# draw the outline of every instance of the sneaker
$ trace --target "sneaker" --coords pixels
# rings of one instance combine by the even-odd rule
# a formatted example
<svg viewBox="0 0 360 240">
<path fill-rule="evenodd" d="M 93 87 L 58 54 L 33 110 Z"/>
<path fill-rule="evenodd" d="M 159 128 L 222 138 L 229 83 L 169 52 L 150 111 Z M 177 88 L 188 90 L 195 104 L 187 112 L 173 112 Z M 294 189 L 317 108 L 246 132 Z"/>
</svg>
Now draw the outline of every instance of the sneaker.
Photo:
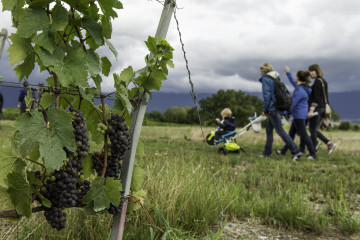
<svg viewBox="0 0 360 240">
<path fill-rule="evenodd" d="M 328 154 L 329 155 L 333 152 L 336 146 L 336 143 L 331 143 L 331 142 L 327 144 L 327 148 Z"/>
<path fill-rule="evenodd" d="M 307 160 L 314 160 L 315 158 L 313 156 L 309 155 L 307 156 Z"/>
<path fill-rule="evenodd" d="M 270 156 L 269 155 L 261 154 L 257 156 L 260 158 L 269 158 Z"/>
<path fill-rule="evenodd" d="M 323 142 L 318 142 L 315 148 L 316 152 L 320 146 L 322 143 Z"/>
<path fill-rule="evenodd" d="M 302 153 L 300 152 L 297 153 L 292 156 L 292 161 L 296 162 L 302 155 Z"/>
<path fill-rule="evenodd" d="M 280 151 L 282 150 L 277 150 L 274 152 L 278 155 L 286 155 Z"/>
</svg>

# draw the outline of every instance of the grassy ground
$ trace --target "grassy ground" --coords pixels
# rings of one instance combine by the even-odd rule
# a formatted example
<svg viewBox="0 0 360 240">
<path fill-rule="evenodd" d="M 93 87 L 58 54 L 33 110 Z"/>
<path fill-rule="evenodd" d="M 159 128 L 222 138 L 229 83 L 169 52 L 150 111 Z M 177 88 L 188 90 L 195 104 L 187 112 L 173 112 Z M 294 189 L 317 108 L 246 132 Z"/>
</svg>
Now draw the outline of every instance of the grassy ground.
<svg viewBox="0 0 360 240">
<path fill-rule="evenodd" d="M 342 237 L 359 235 L 360 227 L 360 210 L 358 205 L 360 201 L 360 166 L 359 162 L 360 154 L 357 148 L 360 138 L 360 134 L 353 132 L 328 132 L 324 134 L 339 145 L 332 155 L 328 156 L 324 144 L 320 147 L 317 160 L 313 161 L 302 159 L 296 163 L 292 163 L 290 155 L 282 156 L 273 155 L 268 159 L 260 159 L 256 157 L 263 149 L 265 138 L 264 131 L 258 134 L 249 131 L 237 139 L 239 144 L 248 153 L 232 154 L 221 156 L 216 153 L 217 148 L 206 146 L 201 142 L 202 134 L 198 127 L 166 127 L 144 126 L 141 135 L 145 148 L 145 155 L 136 157 L 136 163 L 146 171 L 147 177 L 144 188 L 147 193 L 145 207 L 154 221 L 158 229 L 157 234 L 152 230 L 144 212 L 140 211 L 128 219 L 125 231 L 125 239 L 209 239 L 217 239 L 216 234 L 220 229 L 219 224 L 222 220 L 220 210 L 228 222 L 234 219 L 243 220 L 256 219 L 264 224 L 278 228 L 295 230 L 320 235 L 332 230 Z M 110 230 L 112 217 L 108 215 L 94 216 L 87 216 L 79 209 L 66 210 L 69 214 L 66 230 L 59 232 L 51 229 L 45 221 L 41 213 L 34 214 L 30 220 L 24 219 L 16 222 L 0 219 L 0 239 L 106 239 Z M 0 147 L 9 146 L 9 138 L 13 130 L 12 123 L 0 122 Z M 274 150 L 283 146 L 281 141 L 277 136 L 274 142 Z M 205 128 L 205 134 L 214 129 Z M 0 209 L 4 209 L 4 205 L 0 204 Z"/>
</svg>

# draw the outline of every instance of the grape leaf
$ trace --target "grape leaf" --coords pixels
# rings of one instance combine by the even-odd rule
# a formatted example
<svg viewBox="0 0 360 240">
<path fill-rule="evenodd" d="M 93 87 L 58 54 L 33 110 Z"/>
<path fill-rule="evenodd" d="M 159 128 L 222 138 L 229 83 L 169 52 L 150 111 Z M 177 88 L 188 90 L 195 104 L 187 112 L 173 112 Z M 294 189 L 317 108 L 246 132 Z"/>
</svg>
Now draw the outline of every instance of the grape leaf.
<svg viewBox="0 0 360 240">
<path fill-rule="evenodd" d="M 86 16 L 90 19 L 95 20 L 99 20 L 100 15 L 99 13 L 99 9 L 97 5 L 93 2 L 91 2 L 90 1 L 89 6 L 86 12 Z"/>
<path fill-rule="evenodd" d="M 30 1 L 29 7 L 32 8 L 44 7 L 51 3 L 52 2 L 54 1 L 52 0 L 36 0 L 31 2 Z"/>
<path fill-rule="evenodd" d="M 39 34 L 34 37 L 33 37 L 32 41 L 36 44 L 42 47 L 51 53 L 55 50 L 56 45 L 55 42 L 55 38 L 53 34 L 47 31 L 43 31 L 43 32 Z"/>
<path fill-rule="evenodd" d="M 10 194 L 8 193 L 6 188 L 1 186 L 0 184 L 0 201 L 2 204 L 2 209 L 13 209 L 14 207 L 14 206 L 11 201 Z"/>
<path fill-rule="evenodd" d="M 0 149 L 0 186 L 6 186 L 6 177 L 9 172 L 13 170 L 15 171 L 22 172 L 22 171 L 26 165 L 26 164 L 17 153 L 9 149 Z"/>
<path fill-rule="evenodd" d="M 11 200 L 16 209 L 18 213 L 23 215 L 29 218 L 31 215 L 32 211 L 31 209 L 32 193 L 31 189 L 29 185 L 20 173 L 16 172 L 12 172 L 8 174 L 7 178 L 9 186 L 8 188 L 8 192 L 10 195 Z"/>
<path fill-rule="evenodd" d="M 53 15 L 51 26 L 51 31 L 55 32 L 58 31 L 63 31 L 64 29 L 67 25 L 69 20 L 68 19 L 68 13 L 66 9 L 59 3 L 60 4 L 57 4 L 54 10 Z"/>
<path fill-rule="evenodd" d="M 136 154 L 140 156 L 145 156 L 144 147 L 144 142 L 140 139 L 139 139 L 136 151 Z"/>
<path fill-rule="evenodd" d="M 90 154 L 89 153 L 88 157 L 84 158 L 82 158 L 82 164 L 83 168 L 82 173 L 83 173 L 85 178 L 89 178 L 91 176 L 95 174 L 95 170 L 92 167 L 92 158 Z M 93 146 L 93 144 L 98 145 L 93 142 L 90 142 L 91 150 L 92 151 L 94 151 Z M 99 151 L 103 150 L 102 149 L 102 145 L 100 149 Z"/>
<path fill-rule="evenodd" d="M 25 59 L 23 63 L 18 65 L 14 68 L 15 74 L 18 78 L 19 80 L 23 80 L 25 78 L 27 79 L 33 70 L 35 66 L 35 55 L 34 53 L 30 53 Z"/>
<path fill-rule="evenodd" d="M 146 178 L 146 172 L 141 168 L 137 166 L 135 166 L 133 170 L 132 178 L 131 183 L 131 185 L 132 191 L 136 191 L 140 190 Z M 140 141 L 139 142 L 140 144 Z M 143 147 L 143 144 L 142 145 Z"/>
<path fill-rule="evenodd" d="M 82 19 L 82 23 L 85 29 L 91 33 L 91 35 L 94 39 L 97 44 L 101 46 L 104 45 L 104 39 L 102 35 L 102 29 L 100 25 L 100 24 L 95 21 L 88 19 Z"/>
<path fill-rule="evenodd" d="M 101 9 L 105 16 L 108 16 L 114 18 L 118 16 L 115 10 L 113 10 L 113 8 L 118 9 L 122 9 L 123 7 L 122 3 L 120 1 L 116 0 L 98 0 L 99 5 Z"/>
<path fill-rule="evenodd" d="M 112 29 L 111 18 L 109 17 L 105 17 L 103 14 L 101 17 L 101 23 L 102 33 L 103 37 L 107 39 L 111 39 Z"/>
<path fill-rule="evenodd" d="M 144 204 L 144 199 L 146 195 L 146 192 L 144 190 L 140 190 L 133 193 L 131 194 L 135 197 L 137 198 L 135 199 L 134 198 L 131 200 L 135 201 L 137 199 L 141 201 L 139 202 L 142 204 Z M 132 212 L 136 211 L 141 208 L 141 206 L 139 203 L 135 202 L 136 203 L 129 204 L 128 210 L 130 211 L 128 212 Z"/>
<path fill-rule="evenodd" d="M 40 153 L 44 160 L 45 165 L 49 170 L 58 169 L 66 158 L 66 155 L 63 149 L 65 147 L 71 151 L 75 151 L 76 148 L 71 121 L 71 116 L 64 111 L 52 107 L 47 113 L 49 123 L 48 127 L 44 121 L 42 113 L 34 111 L 31 115 L 27 113 L 21 115 L 17 120 L 15 124 L 18 130 L 15 135 L 15 139 L 18 143 L 18 148 L 23 157 L 25 156 L 32 150 L 36 143 L 40 143 Z"/>
<path fill-rule="evenodd" d="M 121 93 L 117 93 L 116 96 L 119 97 L 120 100 L 124 109 L 126 109 L 128 113 L 131 113 L 132 107 L 131 103 L 126 95 L 125 95 Z"/>
<path fill-rule="evenodd" d="M 93 76 L 97 76 L 98 74 L 101 70 L 101 68 L 99 60 L 99 56 L 93 51 L 89 50 L 86 55 L 87 62 L 87 66 L 89 70 L 90 75 Z"/>
<path fill-rule="evenodd" d="M 27 179 L 29 183 L 29 185 L 31 189 L 32 193 L 36 193 L 37 196 L 41 199 L 42 203 L 45 207 L 51 207 L 51 202 L 43 196 L 41 194 L 38 189 L 38 187 L 42 185 L 42 182 L 36 177 L 34 172 L 31 172 L 27 171 Z"/>
<path fill-rule="evenodd" d="M 83 89 L 79 89 L 79 93 L 80 92 L 82 98 L 86 100 L 90 103 L 95 107 L 97 106 L 93 103 L 93 100 L 97 93 L 98 92 L 96 88 L 88 88 L 84 91 Z"/>
<path fill-rule="evenodd" d="M 26 106 L 27 109 L 31 109 L 32 107 L 33 101 L 36 99 L 34 99 L 32 94 L 32 90 L 29 88 L 27 92 L 27 94 L 24 99 Z"/>
<path fill-rule="evenodd" d="M 37 161 L 40 157 L 39 147 L 39 143 L 36 143 L 31 151 L 28 155 L 28 158 L 34 161 Z"/>
<path fill-rule="evenodd" d="M 143 82 L 145 83 L 142 85 L 145 89 L 149 91 L 150 90 L 155 90 L 159 91 L 161 87 L 162 83 L 162 81 L 161 80 L 150 77 L 150 78 Z"/>
<path fill-rule="evenodd" d="M 81 107 L 86 118 L 86 129 L 90 132 L 91 136 L 91 139 L 98 144 L 99 144 L 103 143 L 104 139 L 103 135 L 97 131 L 97 124 L 101 122 L 102 111 L 96 106 L 93 103 L 83 99 Z"/>
<path fill-rule="evenodd" d="M 104 41 L 105 39 L 105 44 L 107 45 L 114 55 L 117 60 L 118 54 L 118 53 L 115 48 L 109 40 L 105 38 Z"/>
<path fill-rule="evenodd" d="M 69 114 L 62 110 L 55 108 L 51 108 L 47 113 L 50 124 L 50 128 L 47 135 L 40 144 L 40 153 L 44 159 L 45 165 L 49 170 L 61 168 L 62 162 L 66 159 L 66 155 L 62 148 L 65 147 L 71 151 L 76 151 L 76 146 L 74 138 L 72 123 L 71 122 L 72 118 Z"/>
<path fill-rule="evenodd" d="M 155 55 L 157 47 L 156 44 L 156 39 L 150 36 L 149 35 L 147 41 L 145 41 L 145 43 L 148 49 L 151 53 Z"/>
<path fill-rule="evenodd" d="M 96 213 L 103 210 L 109 208 L 111 202 L 115 206 L 120 204 L 120 200 L 122 187 L 120 180 L 115 180 L 109 177 L 107 179 L 104 185 L 104 178 L 98 177 L 91 182 L 91 188 L 83 199 L 83 204 L 93 204 L 93 208 Z"/>
<path fill-rule="evenodd" d="M 110 71 L 111 65 L 112 67 L 111 63 L 107 57 L 102 57 L 101 59 L 102 73 L 106 76 L 108 76 Z"/>
<path fill-rule="evenodd" d="M 120 74 L 120 76 L 119 77 L 116 73 L 112 74 L 114 75 L 114 85 L 117 90 L 118 92 L 119 90 L 119 88 L 122 82 L 126 88 L 133 79 L 135 75 L 135 73 L 132 67 L 130 65 L 129 67 L 123 70 Z"/>
<path fill-rule="evenodd" d="M 20 37 L 16 34 L 11 34 L 9 37 L 12 43 L 8 48 L 7 50 L 10 63 L 10 67 L 11 66 L 24 60 L 30 53 L 32 51 L 32 47 L 30 39 L 25 39 Z"/>
<path fill-rule="evenodd" d="M 86 30 L 85 38 L 86 36 L 86 41 L 85 41 L 87 45 L 88 45 L 90 49 L 95 50 L 99 48 L 101 46 L 99 45 L 98 45 L 93 37 L 91 37 L 91 33 L 87 31 Z"/>
<path fill-rule="evenodd" d="M 65 55 L 64 51 L 60 48 L 56 48 L 53 53 L 51 53 L 48 51 L 40 47 L 37 51 L 36 51 L 40 58 L 43 64 L 48 67 L 56 66 L 62 64 Z"/>
<path fill-rule="evenodd" d="M 7 11 L 12 11 L 17 4 L 19 2 L 16 0 L 2 0 L 2 11 L 9 10 Z"/>
<path fill-rule="evenodd" d="M 37 31 L 48 29 L 50 24 L 49 19 L 46 14 L 45 9 L 38 8 L 30 9 L 32 8 L 29 8 L 25 9 L 21 17 L 20 17 L 17 29 L 17 33 L 20 37 L 27 38 L 37 33 Z"/>
<path fill-rule="evenodd" d="M 86 53 L 80 48 L 74 48 L 69 51 L 67 55 L 62 62 L 54 66 L 53 70 L 58 76 L 59 80 L 63 86 L 68 87 L 72 83 L 77 85 L 75 86 L 84 87 L 82 88 L 88 87 L 87 77 L 88 75 L 88 67 L 84 64 L 86 61 Z"/>
<path fill-rule="evenodd" d="M 55 95 L 53 94 L 51 94 L 47 92 L 46 92 L 42 94 L 40 101 L 40 105 L 45 109 L 46 109 L 55 104 Z"/>
<path fill-rule="evenodd" d="M 101 90 L 101 85 L 102 79 L 100 75 L 99 74 L 97 75 L 92 77 L 93 80 L 96 86 L 96 89 L 99 91 L 97 92 L 98 94 Z"/>
<path fill-rule="evenodd" d="M 156 80 L 166 80 L 167 78 L 165 74 L 163 73 L 161 69 L 157 68 L 157 66 L 152 66 L 150 67 L 151 71 L 151 77 L 155 79 Z"/>
</svg>

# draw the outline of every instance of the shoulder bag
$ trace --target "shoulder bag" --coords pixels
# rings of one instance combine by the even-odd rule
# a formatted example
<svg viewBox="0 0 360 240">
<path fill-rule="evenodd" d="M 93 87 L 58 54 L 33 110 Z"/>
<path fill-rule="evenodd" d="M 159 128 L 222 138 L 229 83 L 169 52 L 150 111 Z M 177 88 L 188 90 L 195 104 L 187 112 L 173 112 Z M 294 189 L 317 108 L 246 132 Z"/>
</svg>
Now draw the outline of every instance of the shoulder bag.
<svg viewBox="0 0 360 240">
<path fill-rule="evenodd" d="M 331 108 L 328 102 L 326 93 L 323 81 L 321 78 L 319 78 L 321 82 L 324 96 L 325 100 L 325 105 L 324 116 L 328 118 L 331 118 L 331 112 L 332 114 Z"/>
</svg>

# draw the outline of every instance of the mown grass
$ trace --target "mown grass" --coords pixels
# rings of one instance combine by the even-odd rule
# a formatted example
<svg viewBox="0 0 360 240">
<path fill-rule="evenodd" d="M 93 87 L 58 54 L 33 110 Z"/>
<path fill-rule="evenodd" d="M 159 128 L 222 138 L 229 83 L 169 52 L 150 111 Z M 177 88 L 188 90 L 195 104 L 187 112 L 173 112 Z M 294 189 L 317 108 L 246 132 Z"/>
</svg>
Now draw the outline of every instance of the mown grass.
<svg viewBox="0 0 360 240">
<path fill-rule="evenodd" d="M 237 139 L 239 144 L 248 153 L 232 154 L 221 156 L 216 153 L 217 148 L 202 145 L 202 134 L 198 127 L 166 127 L 144 126 L 141 137 L 145 147 L 145 155 L 136 157 L 136 163 L 146 171 L 147 177 L 144 188 L 147 193 L 145 207 L 159 229 L 155 234 L 145 214 L 141 209 L 137 214 L 129 216 L 126 226 L 124 239 L 197 239 L 217 239 L 222 219 L 220 213 L 222 207 L 224 218 L 230 221 L 235 218 L 240 220 L 257 219 L 268 225 L 279 228 L 294 229 L 319 235 L 334 228 L 345 236 L 351 234 L 358 234 L 360 230 L 360 209 L 358 205 L 360 201 L 360 166 L 359 162 L 360 154 L 357 148 L 360 137 L 357 133 L 336 131 L 325 133 L 339 145 L 332 155 L 328 156 L 323 144 L 318 153 L 318 160 L 312 161 L 302 159 L 296 163 L 291 162 L 290 155 L 282 156 L 273 155 L 267 159 L 260 159 L 256 157 L 264 147 L 265 133 L 255 134 L 249 131 Z M 86 216 L 81 210 L 68 209 L 67 229 L 60 232 L 51 229 L 45 221 L 41 213 L 37 213 L 29 220 L 23 219 L 19 222 L 11 222 L 0 220 L 0 239 L 107 239 L 111 227 L 112 217 L 108 215 Z M 282 147 L 281 141 L 277 136 L 274 143 L 274 149 Z M 8 138 L 0 137 L 0 146 L 7 146 Z M 205 134 L 214 129 L 205 128 Z M 10 123 L 8 133 L 13 129 Z"/>
</svg>

